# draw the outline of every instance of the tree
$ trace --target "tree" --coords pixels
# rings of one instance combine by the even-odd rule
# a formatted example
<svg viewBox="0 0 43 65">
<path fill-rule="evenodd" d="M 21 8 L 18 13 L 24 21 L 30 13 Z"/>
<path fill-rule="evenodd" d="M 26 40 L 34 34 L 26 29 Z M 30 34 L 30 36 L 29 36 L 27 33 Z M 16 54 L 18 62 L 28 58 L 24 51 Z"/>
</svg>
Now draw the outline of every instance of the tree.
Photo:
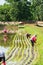
<svg viewBox="0 0 43 65">
<path fill-rule="evenodd" d="M 42 4 L 43 4 L 42 0 L 32 0 L 32 6 L 33 14 L 33 18 L 36 20 L 42 20 L 42 16 L 43 12 L 41 12 L 43 8 L 42 9 Z M 34 18 L 34 16 L 35 16 L 35 17 Z"/>
<path fill-rule="evenodd" d="M 20 21 L 33 20 L 43 20 L 43 1 L 41 0 L 29 0 L 31 1 L 25 0 L 6 0 L 8 4 L 1 5 L 0 8 L 0 20 L 3 21 Z"/>
<path fill-rule="evenodd" d="M 31 6 L 31 2 L 29 2 L 26 0 L 7 0 L 5 1 L 9 2 L 12 6 L 11 13 L 13 14 L 10 14 L 14 16 L 12 16 L 14 20 L 15 20 L 15 19 L 20 21 L 21 20 L 28 20 L 32 19 Z M 12 4 L 13 4 L 14 5 L 12 5 Z"/>
<path fill-rule="evenodd" d="M 0 7 L 0 20 L 3 21 L 10 21 L 11 19 L 9 9 L 10 11 L 11 6 L 7 5 L 9 4 L 5 4 L 1 6 Z"/>
</svg>

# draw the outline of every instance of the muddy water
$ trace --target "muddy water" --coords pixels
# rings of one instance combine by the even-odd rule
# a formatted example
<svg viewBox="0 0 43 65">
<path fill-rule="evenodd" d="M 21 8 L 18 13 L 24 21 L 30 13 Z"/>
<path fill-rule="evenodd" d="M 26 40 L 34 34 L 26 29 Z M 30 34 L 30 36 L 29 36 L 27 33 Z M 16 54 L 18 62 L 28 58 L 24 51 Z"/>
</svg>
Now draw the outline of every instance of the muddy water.
<svg viewBox="0 0 43 65">
<path fill-rule="evenodd" d="M 8 65 L 16 65 L 16 62 L 10 61 L 5 63 Z"/>
</svg>

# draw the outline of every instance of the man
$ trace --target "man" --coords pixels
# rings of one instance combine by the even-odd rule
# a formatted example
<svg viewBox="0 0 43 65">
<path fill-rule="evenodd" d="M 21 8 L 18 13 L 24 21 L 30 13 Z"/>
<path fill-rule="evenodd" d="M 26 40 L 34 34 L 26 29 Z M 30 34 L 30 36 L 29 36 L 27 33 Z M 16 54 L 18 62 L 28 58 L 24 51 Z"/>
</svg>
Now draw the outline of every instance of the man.
<svg viewBox="0 0 43 65">
<path fill-rule="evenodd" d="M 5 33 L 9 32 L 8 31 L 6 27 L 6 25 L 3 31 Z"/>
<path fill-rule="evenodd" d="M 6 65 L 5 60 L 5 55 L 3 51 L 1 49 L 0 54 L 0 62 L 2 62 L 2 65 Z"/>
<path fill-rule="evenodd" d="M 33 35 L 30 40 L 32 44 L 32 47 L 34 47 L 34 43 L 36 43 L 37 37 L 37 35 Z"/>
<path fill-rule="evenodd" d="M 27 33 L 26 36 L 28 38 L 30 38 L 31 34 Z"/>
</svg>

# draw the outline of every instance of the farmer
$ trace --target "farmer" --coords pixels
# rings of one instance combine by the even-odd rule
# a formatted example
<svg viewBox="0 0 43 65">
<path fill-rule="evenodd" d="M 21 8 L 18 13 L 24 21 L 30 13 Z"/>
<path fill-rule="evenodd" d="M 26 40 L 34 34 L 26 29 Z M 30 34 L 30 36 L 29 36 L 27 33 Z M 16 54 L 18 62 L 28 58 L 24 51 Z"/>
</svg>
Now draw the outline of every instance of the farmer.
<svg viewBox="0 0 43 65">
<path fill-rule="evenodd" d="M 2 64 L 0 65 L 6 65 L 5 59 L 5 55 L 3 51 L 1 49 L 0 54 L 0 62 L 2 62 Z"/>
<path fill-rule="evenodd" d="M 32 44 L 32 47 L 34 47 L 34 43 L 36 43 L 37 37 L 37 35 L 33 35 L 30 40 Z"/>
<path fill-rule="evenodd" d="M 5 33 L 7 33 L 8 32 L 6 26 L 3 31 Z"/>
<path fill-rule="evenodd" d="M 30 38 L 31 34 L 27 33 L 26 36 L 28 38 Z"/>
</svg>

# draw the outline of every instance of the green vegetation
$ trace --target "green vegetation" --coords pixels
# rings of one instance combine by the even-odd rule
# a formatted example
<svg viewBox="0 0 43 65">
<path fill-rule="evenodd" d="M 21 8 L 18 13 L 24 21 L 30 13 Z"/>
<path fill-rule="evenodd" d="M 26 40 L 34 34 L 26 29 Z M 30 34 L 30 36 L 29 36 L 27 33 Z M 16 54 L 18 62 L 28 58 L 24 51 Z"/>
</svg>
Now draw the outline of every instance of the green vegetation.
<svg viewBox="0 0 43 65">
<path fill-rule="evenodd" d="M 22 0 L 23 1 L 19 0 L 6 0 L 6 2 L 10 3 L 8 4 L 0 5 L 0 21 L 21 21 L 34 20 L 43 20 L 43 1 L 41 0 L 30 0 L 32 1 Z"/>
<path fill-rule="evenodd" d="M 38 27 L 34 25 L 27 25 L 29 24 L 25 25 L 25 28 L 24 28 L 27 32 L 33 34 L 31 35 L 36 34 L 37 34 L 37 43 L 35 44 L 38 49 L 39 57 L 39 58 L 35 60 L 39 60 L 38 61 L 35 65 L 43 65 L 43 27 Z"/>
<path fill-rule="evenodd" d="M 37 34 L 37 43 L 35 45 L 36 48 L 38 48 L 36 50 L 38 49 L 38 52 L 39 53 L 38 56 L 35 62 L 33 62 L 33 65 L 43 65 L 43 27 L 38 27 L 32 24 L 26 24 L 24 26 L 22 29 L 20 26 L 19 30 L 21 30 L 22 34 L 24 35 L 26 32 L 31 33 L 31 35 Z M 7 47 L 10 46 L 11 47 L 12 46 L 13 48 L 18 48 L 19 47 L 20 48 L 21 47 L 22 54 L 25 51 L 23 49 L 26 48 L 27 46 L 26 46 L 26 43 L 24 44 L 25 45 L 25 47 L 23 47 L 23 42 L 25 42 L 25 41 L 23 41 L 24 38 L 22 38 L 22 36 L 20 36 L 18 37 L 19 34 L 18 35 L 16 35 L 16 37 L 15 37 L 15 34 L 7 34 L 8 35 L 8 40 L 7 43 L 4 43 L 4 41 L 3 41 L 3 36 L 4 34 L 0 34 L 0 44 L 2 46 L 4 45 L 4 46 L 7 46 Z M 18 56 L 17 55 L 12 58 L 13 62 L 14 60 L 20 61 L 21 58 L 23 58 L 21 56 L 19 57 L 19 55 Z M 19 39 L 22 39 L 22 43 L 19 42 L 16 46 L 16 43 L 14 44 L 15 40 L 17 40 L 19 38 Z M 12 47 L 8 53 L 11 51 Z M 20 51 L 18 53 L 20 53 Z M 19 44 L 20 43 L 20 45 Z M 15 59 L 14 58 L 15 57 Z M 34 64 L 34 63 L 36 63 Z M 14 40 L 15 39 L 15 40 Z M 13 40 L 14 40 L 14 41 Z"/>
<path fill-rule="evenodd" d="M 26 63 L 28 63 L 30 58 L 31 59 L 33 60 L 34 58 L 34 54 L 35 56 L 34 52 L 35 51 L 39 50 L 38 51 L 37 58 L 33 61 L 32 65 L 43 65 L 43 27 L 39 27 L 34 24 L 24 24 L 22 23 L 24 25 L 21 25 L 17 22 L 17 25 L 16 22 L 15 23 L 13 22 L 10 24 L 9 25 L 9 20 L 11 22 L 12 21 L 23 21 L 25 23 L 25 21 L 29 21 L 29 22 L 33 21 L 37 22 L 35 21 L 43 21 L 43 0 L 29 0 L 31 1 L 25 0 L 5 0 L 8 4 L 5 3 L 4 5 L 0 5 L 0 20 L 1 21 L 3 21 L 2 24 L 1 23 L 0 21 L 0 23 L 0 46 L 9 47 L 9 49 L 6 54 L 6 57 L 10 55 L 10 57 L 8 57 L 9 62 L 12 61 L 17 61 L 18 65 L 29 65 Z M 31 36 L 35 34 L 37 34 L 37 43 L 36 41 L 34 50 L 33 52 L 32 50 L 31 43 L 30 44 L 30 39 L 27 39 L 25 35 L 26 33 L 30 33 L 31 35 Z M 8 33 L 4 34 L 6 33 L 1 33 L 5 26 L 6 26 L 7 29 L 9 33 Z M 4 37 L 4 36 L 7 35 L 7 41 L 3 41 L 5 40 Z M 6 23 L 8 22 L 7 26 L 5 23 L 4 25 L 3 22 L 4 22 L 7 21 Z M 24 59 L 25 60 L 24 63 L 20 60 L 23 60 Z M 32 51 L 33 53 L 33 54 L 32 56 Z M 30 51 L 31 53 L 29 53 Z M 9 63 L 8 65 L 10 65 Z M 31 63 L 31 60 L 30 61 Z M 20 63 L 22 64 L 19 64 Z"/>
</svg>

